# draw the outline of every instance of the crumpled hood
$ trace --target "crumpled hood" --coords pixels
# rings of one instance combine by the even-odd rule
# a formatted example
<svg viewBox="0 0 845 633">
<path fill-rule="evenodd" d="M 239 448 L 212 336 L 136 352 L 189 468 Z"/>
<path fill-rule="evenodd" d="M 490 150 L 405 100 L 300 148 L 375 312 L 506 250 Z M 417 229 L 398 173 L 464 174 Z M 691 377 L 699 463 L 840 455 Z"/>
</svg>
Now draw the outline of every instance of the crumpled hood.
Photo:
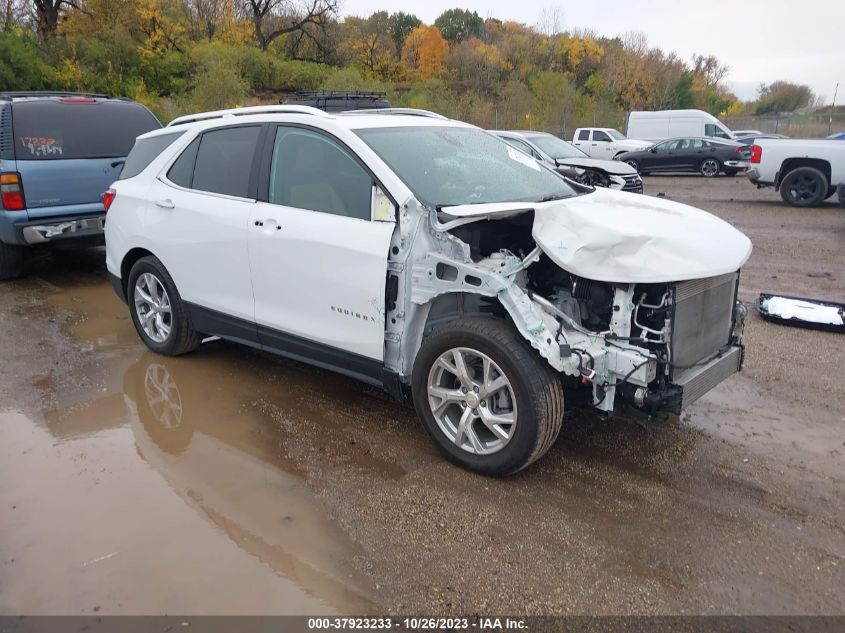
<svg viewBox="0 0 845 633">
<path fill-rule="evenodd" d="M 738 270 L 749 258 L 752 246 L 749 238 L 726 222 L 707 212 L 687 205 L 645 196 L 597 188 L 595 192 L 553 202 L 534 205 L 535 219 L 532 233 L 537 244 L 555 263 L 568 272 L 591 280 L 627 283 L 649 283 L 687 280 L 715 276 Z"/>
<path fill-rule="evenodd" d="M 593 168 L 602 170 L 610 174 L 617 175 L 632 175 L 637 173 L 636 169 L 624 162 L 599 159 L 584 157 L 573 157 L 575 158 L 556 159 L 558 166 L 571 166 L 583 168 Z"/>
</svg>

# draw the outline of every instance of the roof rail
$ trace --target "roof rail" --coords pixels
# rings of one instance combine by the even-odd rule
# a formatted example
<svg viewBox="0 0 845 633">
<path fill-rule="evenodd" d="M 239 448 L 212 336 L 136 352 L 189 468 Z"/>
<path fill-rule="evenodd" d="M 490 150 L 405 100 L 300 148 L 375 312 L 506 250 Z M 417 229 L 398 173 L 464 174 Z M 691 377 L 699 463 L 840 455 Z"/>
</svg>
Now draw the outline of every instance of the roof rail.
<svg viewBox="0 0 845 633">
<path fill-rule="evenodd" d="M 61 97 L 77 97 L 100 98 L 115 98 L 111 95 L 99 93 L 64 91 L 2 91 L 0 94 L 0 99 L 4 100 L 16 98 Z"/>
<path fill-rule="evenodd" d="M 448 118 L 438 113 L 426 110 L 413 108 L 404 108 L 399 107 L 395 108 L 387 108 L 363 110 L 350 110 L 339 113 L 345 115 L 399 115 L 416 116 L 448 120 Z"/>
<path fill-rule="evenodd" d="M 206 112 L 182 116 L 175 119 L 170 122 L 167 127 L 226 117 L 244 116 L 260 114 L 287 113 L 292 113 L 305 114 L 327 118 L 333 118 L 322 110 L 308 106 L 294 105 L 266 105 L 264 106 L 253 106 Z"/>
</svg>

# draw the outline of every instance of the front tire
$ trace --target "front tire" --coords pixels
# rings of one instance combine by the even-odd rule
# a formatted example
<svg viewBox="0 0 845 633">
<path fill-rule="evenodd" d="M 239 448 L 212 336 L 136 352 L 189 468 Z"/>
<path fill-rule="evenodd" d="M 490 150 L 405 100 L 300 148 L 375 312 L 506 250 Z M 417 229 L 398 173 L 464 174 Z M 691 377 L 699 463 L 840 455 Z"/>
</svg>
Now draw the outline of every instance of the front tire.
<svg viewBox="0 0 845 633">
<path fill-rule="evenodd" d="M 721 162 L 714 158 L 707 158 L 700 163 L 699 172 L 704 176 L 710 178 L 718 176 L 722 168 Z"/>
<path fill-rule="evenodd" d="M 820 170 L 812 167 L 799 167 L 787 173 L 780 184 L 780 191 L 782 199 L 792 206 L 805 208 L 818 206 L 824 199 L 830 187 L 826 177 Z"/>
<path fill-rule="evenodd" d="M 0 241 L 0 280 L 10 280 L 19 277 L 23 269 L 24 257 L 24 247 L 4 243 Z"/>
<path fill-rule="evenodd" d="M 166 356 L 177 356 L 194 350 L 201 344 L 201 337 L 192 327 L 186 305 L 182 300 L 170 275 L 161 262 L 152 255 L 138 260 L 131 269 L 127 289 L 127 298 L 133 323 L 141 339 L 150 350 Z"/>
<path fill-rule="evenodd" d="M 506 321 L 487 317 L 473 317 L 456 320 L 437 329 L 425 338 L 415 360 L 412 375 L 412 389 L 415 408 L 427 431 L 444 454 L 459 465 L 485 475 L 506 476 L 521 470 L 542 456 L 557 438 L 563 420 L 563 390 L 558 376 L 552 369 Z"/>
</svg>

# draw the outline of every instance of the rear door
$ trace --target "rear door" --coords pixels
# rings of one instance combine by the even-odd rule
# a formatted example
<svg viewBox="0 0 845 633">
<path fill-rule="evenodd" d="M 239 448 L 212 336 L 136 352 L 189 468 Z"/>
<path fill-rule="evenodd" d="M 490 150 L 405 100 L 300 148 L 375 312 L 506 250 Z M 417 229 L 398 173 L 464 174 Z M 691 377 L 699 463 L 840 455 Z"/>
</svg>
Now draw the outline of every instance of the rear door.
<svg viewBox="0 0 845 633">
<path fill-rule="evenodd" d="M 12 104 L 12 129 L 17 170 L 21 174 L 28 216 L 32 219 L 47 217 L 102 212 L 101 194 L 118 178 L 125 158 L 131 149 L 137 136 L 161 126 L 152 114 L 140 104 L 117 100 L 69 97 L 63 98 L 18 101 Z"/>
<path fill-rule="evenodd" d="M 247 242 L 247 226 L 255 206 L 259 154 L 257 150 L 263 127 L 259 125 L 242 125 L 208 130 L 191 142 L 170 167 L 149 189 L 144 235 L 155 248 L 155 253 L 169 271 L 184 301 L 206 309 L 201 316 L 215 321 L 209 330 L 246 340 L 254 340 L 254 307 Z"/>
<path fill-rule="evenodd" d="M 345 364 L 354 373 L 373 361 L 383 361 L 385 324 L 385 295 L 388 249 L 395 226 L 395 206 L 376 185 L 374 176 L 353 153 L 334 137 L 316 129 L 280 125 L 269 136 L 262 181 L 267 190 L 255 207 L 249 226 L 249 246 L 259 338 L 263 345 L 308 358 L 322 357 L 331 365 Z"/>
</svg>

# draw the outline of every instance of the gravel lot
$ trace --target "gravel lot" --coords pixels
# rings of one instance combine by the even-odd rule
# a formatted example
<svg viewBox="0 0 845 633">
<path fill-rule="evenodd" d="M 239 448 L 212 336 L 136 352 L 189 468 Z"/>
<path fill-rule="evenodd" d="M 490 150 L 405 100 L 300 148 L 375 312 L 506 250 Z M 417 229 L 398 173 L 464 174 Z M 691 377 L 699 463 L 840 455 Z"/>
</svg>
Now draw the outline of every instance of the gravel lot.
<svg viewBox="0 0 845 633">
<path fill-rule="evenodd" d="M 352 380 L 222 342 L 209 343 L 193 355 L 172 360 L 144 351 L 123 306 L 106 281 L 102 251 L 35 261 L 25 279 L 0 285 L 0 482 L 0 614 L 140 614 L 415 613 L 438 614 L 844 614 L 845 595 L 845 336 L 776 326 L 749 314 L 746 368 L 670 422 L 601 421 L 589 413 L 569 410 L 560 439 L 541 463 L 508 480 L 487 480 L 442 461 L 412 412 Z M 692 177 L 647 177 L 646 191 L 710 210 L 749 234 L 755 250 L 743 272 L 740 297 L 752 305 L 763 290 L 845 301 L 845 211 L 832 204 L 806 211 L 786 207 L 775 192 L 755 189 L 742 177 L 711 179 Z"/>
</svg>

